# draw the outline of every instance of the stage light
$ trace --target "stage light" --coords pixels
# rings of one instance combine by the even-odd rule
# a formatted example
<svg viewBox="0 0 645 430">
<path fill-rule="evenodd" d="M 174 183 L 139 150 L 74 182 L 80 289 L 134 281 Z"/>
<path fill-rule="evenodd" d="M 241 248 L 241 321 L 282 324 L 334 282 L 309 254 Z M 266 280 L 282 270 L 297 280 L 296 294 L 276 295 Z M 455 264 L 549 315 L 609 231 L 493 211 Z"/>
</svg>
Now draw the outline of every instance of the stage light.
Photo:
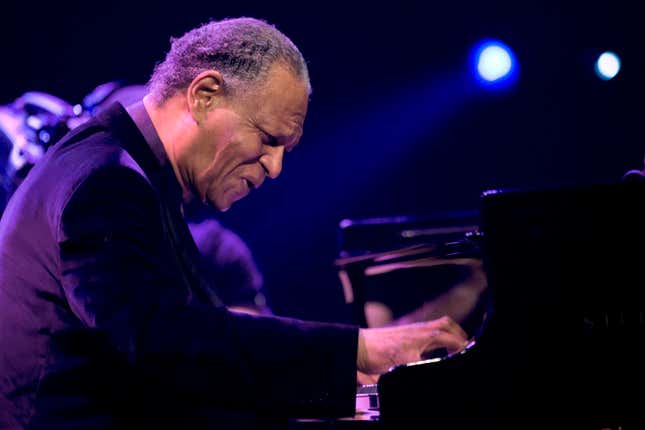
<svg viewBox="0 0 645 430">
<path fill-rule="evenodd" d="M 488 40 L 480 43 L 475 50 L 473 60 L 476 76 L 481 83 L 487 85 L 497 85 L 503 83 L 508 83 L 514 76 L 516 72 L 516 63 L 514 55 L 510 48 L 500 41 L 494 40 Z"/>
<path fill-rule="evenodd" d="M 596 61 L 594 69 L 599 78 L 605 80 L 609 80 L 613 78 L 617 75 L 620 70 L 621 66 L 621 62 L 619 57 L 615 53 L 607 51 L 600 55 L 597 61 Z"/>
</svg>

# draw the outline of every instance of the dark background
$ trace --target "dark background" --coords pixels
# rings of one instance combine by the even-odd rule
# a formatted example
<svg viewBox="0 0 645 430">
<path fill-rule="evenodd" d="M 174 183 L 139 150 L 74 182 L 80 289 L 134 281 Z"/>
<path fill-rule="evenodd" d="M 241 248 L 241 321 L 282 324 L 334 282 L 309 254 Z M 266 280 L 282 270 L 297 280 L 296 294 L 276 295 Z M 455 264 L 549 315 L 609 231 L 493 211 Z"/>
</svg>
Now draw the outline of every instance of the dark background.
<svg viewBox="0 0 645 430">
<path fill-rule="evenodd" d="M 142 84 L 169 47 L 169 39 L 209 20 L 246 15 L 267 19 L 293 39 L 308 60 L 314 90 L 300 147 L 287 156 L 281 179 L 264 184 L 262 191 L 236 204 L 221 220 L 240 234 L 251 246 L 265 277 L 271 305 L 278 314 L 321 320 L 346 321 L 347 315 L 333 263 L 338 251 L 338 224 L 341 219 L 397 215 L 425 215 L 440 211 L 477 209 L 481 191 L 493 188 L 549 187 L 617 181 L 626 170 L 641 167 L 645 147 L 643 98 L 645 94 L 644 32 L 636 2 L 593 2 L 409 1 L 356 3 L 349 1 L 305 2 L 160 0 L 155 2 L 8 2 L 0 15 L 1 53 L 0 104 L 9 103 L 27 90 L 45 91 L 76 104 L 98 84 L 119 78 Z M 477 87 L 470 74 L 470 54 L 477 41 L 488 36 L 501 39 L 513 49 L 520 66 L 515 86 L 496 92 Z M 614 80 L 602 81 L 593 74 L 594 59 L 606 48 L 620 54 L 624 67 Z"/>
</svg>

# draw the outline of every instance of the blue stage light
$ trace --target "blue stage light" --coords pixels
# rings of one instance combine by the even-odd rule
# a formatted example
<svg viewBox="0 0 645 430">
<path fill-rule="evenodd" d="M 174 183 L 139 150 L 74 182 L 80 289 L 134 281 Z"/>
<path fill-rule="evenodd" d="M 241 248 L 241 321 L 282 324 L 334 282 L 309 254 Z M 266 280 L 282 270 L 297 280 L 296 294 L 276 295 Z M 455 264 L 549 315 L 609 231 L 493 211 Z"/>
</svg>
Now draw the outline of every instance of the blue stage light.
<svg viewBox="0 0 645 430">
<path fill-rule="evenodd" d="M 513 53 L 508 46 L 499 41 L 493 40 L 482 42 L 477 46 L 474 52 L 473 62 L 476 75 L 479 81 L 484 85 L 496 85 L 504 83 L 509 83 L 516 74 L 516 61 Z"/>
<path fill-rule="evenodd" d="M 620 70 L 621 66 L 621 61 L 619 57 L 614 53 L 608 51 L 601 54 L 596 62 L 594 67 L 595 71 L 599 78 L 605 80 L 609 80 L 613 78 L 617 75 Z"/>
</svg>

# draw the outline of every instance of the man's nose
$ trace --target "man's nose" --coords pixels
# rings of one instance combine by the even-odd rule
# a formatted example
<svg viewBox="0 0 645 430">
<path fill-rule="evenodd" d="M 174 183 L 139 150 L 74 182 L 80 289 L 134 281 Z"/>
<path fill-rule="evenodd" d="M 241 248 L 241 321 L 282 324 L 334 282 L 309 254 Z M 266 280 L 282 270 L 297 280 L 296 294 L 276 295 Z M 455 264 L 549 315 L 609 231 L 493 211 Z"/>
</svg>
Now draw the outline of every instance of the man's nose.
<svg viewBox="0 0 645 430">
<path fill-rule="evenodd" d="M 260 162 L 264 169 L 266 173 L 270 178 L 275 179 L 280 175 L 282 168 L 282 164 L 284 152 L 284 146 L 276 146 L 274 147 L 267 147 L 264 154 L 260 158 Z"/>
</svg>

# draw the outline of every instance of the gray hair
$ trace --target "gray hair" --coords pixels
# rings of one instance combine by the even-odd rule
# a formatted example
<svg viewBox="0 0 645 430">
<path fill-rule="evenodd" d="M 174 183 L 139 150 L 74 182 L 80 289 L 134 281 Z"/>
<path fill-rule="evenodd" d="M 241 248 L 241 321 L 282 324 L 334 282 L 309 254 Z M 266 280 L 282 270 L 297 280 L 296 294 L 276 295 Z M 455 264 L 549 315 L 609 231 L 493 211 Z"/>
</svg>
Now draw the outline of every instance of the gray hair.
<svg viewBox="0 0 645 430">
<path fill-rule="evenodd" d="M 271 66 L 278 62 L 306 84 L 309 92 L 311 91 L 307 66 L 303 56 L 293 42 L 273 26 L 264 21 L 253 18 L 244 17 L 209 22 L 186 33 L 181 38 L 171 38 L 171 47 L 164 61 L 157 64 L 148 83 L 149 90 L 155 101 L 160 105 L 178 91 L 186 89 L 192 80 L 201 72 L 207 70 L 217 70 L 223 75 L 225 83 L 225 94 L 245 91 L 264 81 Z"/>
</svg>

